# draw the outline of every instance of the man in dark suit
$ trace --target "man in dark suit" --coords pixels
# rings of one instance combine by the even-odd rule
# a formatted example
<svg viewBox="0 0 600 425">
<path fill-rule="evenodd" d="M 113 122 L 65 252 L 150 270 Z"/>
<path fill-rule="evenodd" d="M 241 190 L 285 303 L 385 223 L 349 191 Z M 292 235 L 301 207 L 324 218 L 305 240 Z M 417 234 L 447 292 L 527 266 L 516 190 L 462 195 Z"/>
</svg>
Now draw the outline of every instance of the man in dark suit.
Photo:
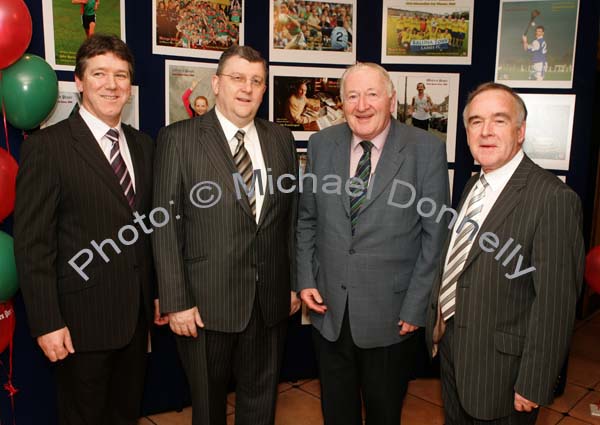
<svg viewBox="0 0 600 425">
<path fill-rule="evenodd" d="M 554 386 L 567 353 L 574 322 L 576 303 L 582 282 L 584 250 L 581 228 L 582 212 L 578 196 L 552 174 L 535 165 L 521 150 L 525 135 L 527 110 L 522 100 L 512 89 L 500 84 L 486 83 L 476 89 L 469 97 L 463 115 L 471 155 L 481 164 L 482 171 L 468 182 L 460 202 L 453 229 L 446 242 L 433 290 L 427 324 L 427 340 L 433 355 L 440 353 L 443 397 L 447 424 L 535 424 L 538 406 L 552 403 Z"/>
<path fill-rule="evenodd" d="M 115 36 L 93 35 L 82 44 L 76 56 L 75 80 L 82 97 L 81 110 L 69 118 L 36 133 L 23 143 L 17 185 L 14 231 L 17 268 L 32 333 L 48 359 L 55 363 L 60 425 L 98 424 L 136 424 L 140 413 L 144 374 L 148 327 L 153 315 L 154 276 L 150 239 L 139 227 L 132 226 L 136 214 L 145 214 L 151 206 L 153 143 L 151 138 L 120 122 L 121 111 L 130 97 L 133 69 L 133 57 L 127 45 Z M 136 242 L 129 244 L 131 233 L 136 231 Z M 125 227 L 130 233 L 121 232 Z"/>
<path fill-rule="evenodd" d="M 154 204 L 169 207 L 172 220 L 152 236 L 162 310 L 168 313 L 171 328 L 177 336 L 178 349 L 191 388 L 194 425 L 221 425 L 226 423 L 226 400 L 228 385 L 232 375 L 236 382 L 236 424 L 260 425 L 273 423 L 280 366 L 288 315 L 298 310 L 300 302 L 291 290 L 294 277 L 294 239 L 297 196 L 290 183 L 273 190 L 266 187 L 268 179 L 278 180 L 284 174 L 296 175 L 295 143 L 289 130 L 255 117 L 266 88 L 266 62 L 257 51 L 247 46 L 233 46 L 222 54 L 212 85 L 216 100 L 216 107 L 202 116 L 170 125 L 159 132 L 155 168 Z M 245 191 L 251 188 L 253 176 L 256 184 L 253 191 Z"/>
<path fill-rule="evenodd" d="M 427 304 L 446 227 L 436 222 L 434 216 L 420 213 L 414 200 L 425 198 L 440 206 L 448 200 L 448 175 L 444 144 L 423 130 L 410 127 L 391 119 L 396 97 L 390 77 L 381 66 L 370 63 L 360 63 L 347 69 L 341 80 L 341 94 L 347 123 L 328 128 L 310 137 L 308 145 L 307 171 L 315 175 L 316 179 L 305 177 L 300 202 L 297 236 L 298 289 L 310 310 L 321 380 L 322 402 L 325 424 L 361 425 L 361 393 L 365 404 L 367 425 L 400 424 L 401 406 L 414 365 L 418 347 L 417 328 L 424 326 Z M 336 195 L 331 192 L 332 175 L 343 182 Z M 350 177 L 354 177 L 352 185 L 346 185 Z"/>
</svg>

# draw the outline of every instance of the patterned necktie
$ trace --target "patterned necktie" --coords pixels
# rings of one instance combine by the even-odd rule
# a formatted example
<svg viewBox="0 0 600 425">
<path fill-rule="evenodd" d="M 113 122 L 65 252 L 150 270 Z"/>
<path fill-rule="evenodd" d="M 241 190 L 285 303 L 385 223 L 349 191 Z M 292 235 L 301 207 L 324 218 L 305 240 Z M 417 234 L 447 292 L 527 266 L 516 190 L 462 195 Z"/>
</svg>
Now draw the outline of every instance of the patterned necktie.
<svg viewBox="0 0 600 425">
<path fill-rule="evenodd" d="M 111 128 L 106 134 L 106 136 L 112 143 L 110 154 L 110 163 L 126 198 L 131 208 L 133 208 L 135 200 L 135 193 L 132 181 L 126 165 L 121 154 L 119 144 L 119 133 L 117 129 Z"/>
<path fill-rule="evenodd" d="M 238 130 L 234 136 L 238 143 L 233 157 L 235 165 L 247 188 L 250 188 L 252 183 L 253 173 L 252 161 L 245 147 L 244 140 L 245 132 L 242 130 Z M 248 197 L 248 199 L 253 216 L 256 216 L 256 206 L 255 191 L 253 191 Z"/>
<path fill-rule="evenodd" d="M 446 321 L 455 314 L 456 289 L 458 277 L 463 269 L 472 246 L 475 239 L 475 235 L 471 235 L 473 231 L 473 225 L 465 222 L 468 218 L 480 224 L 476 218 L 483 208 L 483 201 L 488 183 L 482 174 L 469 200 L 465 216 L 461 223 L 465 223 L 455 240 L 451 249 L 448 259 L 448 263 L 444 269 L 444 273 L 442 279 L 439 301 L 442 317 Z"/>
<path fill-rule="evenodd" d="M 366 197 L 368 189 L 368 184 L 371 172 L 371 150 L 373 146 L 372 142 L 368 141 L 361 141 L 360 144 L 363 150 L 363 153 L 359 161 L 354 179 L 360 179 L 364 184 L 364 190 L 352 189 L 350 201 L 352 235 L 354 236 L 356 223 L 357 222 L 361 207 Z"/>
</svg>

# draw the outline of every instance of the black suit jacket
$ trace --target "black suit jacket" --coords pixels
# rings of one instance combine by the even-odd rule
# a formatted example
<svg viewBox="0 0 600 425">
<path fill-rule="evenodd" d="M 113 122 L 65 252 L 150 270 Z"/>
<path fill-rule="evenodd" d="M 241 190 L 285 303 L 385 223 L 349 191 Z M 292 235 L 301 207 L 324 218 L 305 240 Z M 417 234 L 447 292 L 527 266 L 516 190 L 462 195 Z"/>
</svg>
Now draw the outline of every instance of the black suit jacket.
<svg viewBox="0 0 600 425">
<path fill-rule="evenodd" d="M 114 172 L 88 127 L 78 113 L 69 118 L 37 132 L 23 143 L 17 185 L 14 225 L 15 252 L 19 281 L 27 310 L 31 332 L 35 338 L 68 325 L 76 352 L 121 348 L 130 341 L 137 324 L 142 300 L 147 318 L 151 319 L 154 278 L 150 239 L 137 225 L 138 241 L 128 247 L 119 241 L 118 232 L 124 226 L 133 224 L 133 215 Z M 151 203 L 153 143 L 149 137 L 128 126 L 123 125 L 134 168 L 136 185 L 135 208 L 141 215 L 147 213 Z M 89 249 L 94 258 L 84 271 L 90 278 L 86 282 L 67 262 L 82 249 Z M 109 261 L 105 261 L 97 250 L 92 247 L 93 240 L 99 245 Z M 132 230 L 123 234 L 123 240 L 132 240 Z M 113 239 L 119 254 L 109 242 L 103 243 L 107 239 Z M 76 264 L 82 264 L 85 255 Z"/>
<path fill-rule="evenodd" d="M 165 226 L 157 230 L 152 236 L 162 311 L 177 312 L 197 306 L 207 330 L 226 332 L 239 332 L 245 328 L 250 318 L 254 301 L 257 296 L 266 325 L 270 326 L 288 317 L 291 287 L 295 271 L 294 239 L 297 203 L 297 192 L 285 193 L 276 189 L 266 191 L 260 219 L 256 224 L 245 195 L 238 199 L 235 189 L 233 175 L 237 173 L 229 146 L 214 110 L 202 116 L 179 122 L 161 129 L 158 137 L 155 167 L 154 206 L 168 208 L 171 219 Z M 259 138 L 265 165 L 275 185 L 279 176 L 287 173 L 296 174 L 297 165 L 293 138 L 289 130 L 258 118 L 254 122 Z M 189 198 L 196 195 L 206 199 L 217 191 L 198 192 L 196 184 L 213 181 L 221 190 L 220 201 L 207 209 L 196 207 Z M 290 187 L 291 179 L 284 179 L 284 187 Z"/>
<path fill-rule="evenodd" d="M 513 404 L 515 391 L 527 399 L 542 405 L 551 404 L 556 380 L 567 354 L 575 316 L 576 303 L 583 279 L 584 249 L 581 226 L 582 214 L 579 197 L 572 190 L 552 174 L 542 169 L 525 156 L 497 200 L 481 227 L 458 280 L 454 329 L 454 346 L 456 383 L 462 406 L 474 418 L 489 420 L 509 415 L 514 409 Z M 442 270 L 450 239 L 449 234 L 441 259 L 440 269 L 433 287 L 426 332 L 429 349 L 434 350 L 440 323 L 438 305 Z M 499 247 L 493 252 L 484 252 L 478 240 L 485 232 L 491 232 L 499 238 Z M 514 272 L 520 255 L 522 255 L 521 271 L 533 265 L 537 270 L 512 279 L 505 276 Z M 474 176 L 465 187 L 459 206 L 459 212 L 478 176 Z M 507 265 L 502 264 L 517 245 L 521 245 L 519 252 Z M 511 237 L 515 242 L 496 260 L 501 249 Z M 482 245 L 489 249 L 489 242 Z"/>
</svg>

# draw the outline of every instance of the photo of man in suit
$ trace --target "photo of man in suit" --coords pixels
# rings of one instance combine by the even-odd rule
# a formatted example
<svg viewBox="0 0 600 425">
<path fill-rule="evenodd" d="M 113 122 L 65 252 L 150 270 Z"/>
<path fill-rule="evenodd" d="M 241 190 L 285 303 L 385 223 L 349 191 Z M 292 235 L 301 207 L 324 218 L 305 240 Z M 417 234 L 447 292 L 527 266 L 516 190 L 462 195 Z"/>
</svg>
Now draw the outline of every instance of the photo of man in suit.
<svg viewBox="0 0 600 425">
<path fill-rule="evenodd" d="M 551 403 L 558 375 L 566 358 L 575 317 L 576 302 L 582 285 L 584 254 L 581 205 L 578 196 L 555 176 L 533 163 L 521 150 L 525 136 L 527 112 L 524 102 L 511 88 L 500 84 L 487 83 L 480 86 L 469 96 L 463 115 L 469 147 L 473 156 L 481 165 L 481 173 L 471 178 L 464 189 L 454 226 L 446 241 L 431 297 L 426 336 L 432 356 L 440 352 L 442 391 L 447 424 L 535 424 L 539 406 Z"/>
<path fill-rule="evenodd" d="M 297 167 L 294 140 L 289 130 L 255 117 L 266 88 L 267 64 L 257 51 L 248 46 L 233 46 L 222 54 L 211 85 L 216 99 L 215 107 L 202 116 L 175 123 L 161 130 L 158 137 L 155 171 L 154 202 L 156 206 L 170 206 L 171 221 L 152 235 L 162 311 L 167 312 L 191 390 L 194 425 L 221 425 L 226 423 L 226 401 L 228 386 L 232 375 L 236 383 L 235 424 L 273 424 L 280 367 L 288 316 L 299 310 L 300 302 L 292 290 L 295 285 L 295 231 L 297 196 L 289 179 L 284 186 L 292 191 L 259 190 L 257 178 L 254 192 L 247 193 L 238 186 L 240 178 L 250 187 L 253 173 L 266 186 L 267 173 L 275 180 L 286 172 L 295 175 Z M 211 205 L 203 204 L 210 199 L 218 200 Z"/>
<path fill-rule="evenodd" d="M 361 394 L 365 404 L 367 425 L 400 424 L 402 402 L 413 370 L 418 345 L 417 330 L 424 325 L 429 296 L 442 243 L 447 230 L 445 224 L 435 223 L 435 217 L 420 216 L 415 207 L 399 208 L 390 204 L 406 204 L 411 197 L 410 185 L 418 198 L 429 197 L 440 206 L 448 201 L 449 190 L 445 145 L 426 132 L 390 119 L 397 98 L 389 75 L 381 66 L 371 63 L 358 63 L 345 71 L 341 81 L 341 93 L 346 123 L 327 128 L 311 136 L 308 143 L 307 171 L 315 175 L 317 179 L 305 178 L 299 206 L 297 237 L 298 288 L 310 311 L 321 382 L 322 404 L 325 425 L 361 425 Z M 356 188 L 332 194 L 315 186 L 315 181 L 320 182 L 328 175 L 335 175 L 345 182 L 353 176 Z"/>
<path fill-rule="evenodd" d="M 128 246 L 115 244 L 119 230 L 133 222 L 133 213 L 146 214 L 151 206 L 152 184 L 153 142 L 148 136 L 121 122 L 121 113 L 130 96 L 134 59 L 127 45 L 115 36 L 94 34 L 82 44 L 76 55 L 75 81 L 82 98 L 81 108 L 67 119 L 35 133 L 22 145 L 15 211 L 14 234 L 17 269 L 32 334 L 48 359 L 53 362 L 57 385 L 59 421 L 61 425 L 136 424 L 140 414 L 149 324 L 152 320 L 155 278 L 150 238 L 139 228 L 137 242 Z M 86 280 L 68 263 L 83 249 L 90 246 L 91 241 L 97 241 L 97 250 L 85 268 Z M 167 323 L 155 313 L 156 323 Z"/>
</svg>

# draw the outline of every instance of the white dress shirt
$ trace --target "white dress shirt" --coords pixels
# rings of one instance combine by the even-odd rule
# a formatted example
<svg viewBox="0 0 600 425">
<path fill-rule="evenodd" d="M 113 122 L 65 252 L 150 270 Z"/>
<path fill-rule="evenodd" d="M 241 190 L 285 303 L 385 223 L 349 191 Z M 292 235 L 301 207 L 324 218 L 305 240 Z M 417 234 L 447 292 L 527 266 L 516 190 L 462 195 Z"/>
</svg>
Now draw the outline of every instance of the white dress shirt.
<svg viewBox="0 0 600 425">
<path fill-rule="evenodd" d="M 85 109 L 86 108 L 81 104 L 79 111 L 80 115 L 92 133 L 110 165 L 110 152 L 112 148 L 112 142 L 106 136 L 106 134 L 110 128 L 114 128 L 118 130 L 119 134 L 119 144 L 120 152 L 128 171 L 135 191 L 136 187 L 135 175 L 131 157 L 126 138 L 121 126 L 121 120 L 115 127 L 111 127 Z"/>
<path fill-rule="evenodd" d="M 258 186 L 259 182 L 255 181 L 255 200 L 256 214 L 255 219 L 258 224 L 260 217 L 264 200 L 264 195 L 268 189 L 266 168 L 257 131 L 253 121 L 244 127 L 239 128 L 229 120 L 215 107 L 215 111 L 218 119 L 229 145 L 233 157 L 239 141 L 234 137 L 238 130 L 242 130 L 245 132 L 244 139 L 244 145 L 250 157 L 252 164 L 253 171 L 259 170 L 264 189 L 262 195 Z"/>
</svg>

